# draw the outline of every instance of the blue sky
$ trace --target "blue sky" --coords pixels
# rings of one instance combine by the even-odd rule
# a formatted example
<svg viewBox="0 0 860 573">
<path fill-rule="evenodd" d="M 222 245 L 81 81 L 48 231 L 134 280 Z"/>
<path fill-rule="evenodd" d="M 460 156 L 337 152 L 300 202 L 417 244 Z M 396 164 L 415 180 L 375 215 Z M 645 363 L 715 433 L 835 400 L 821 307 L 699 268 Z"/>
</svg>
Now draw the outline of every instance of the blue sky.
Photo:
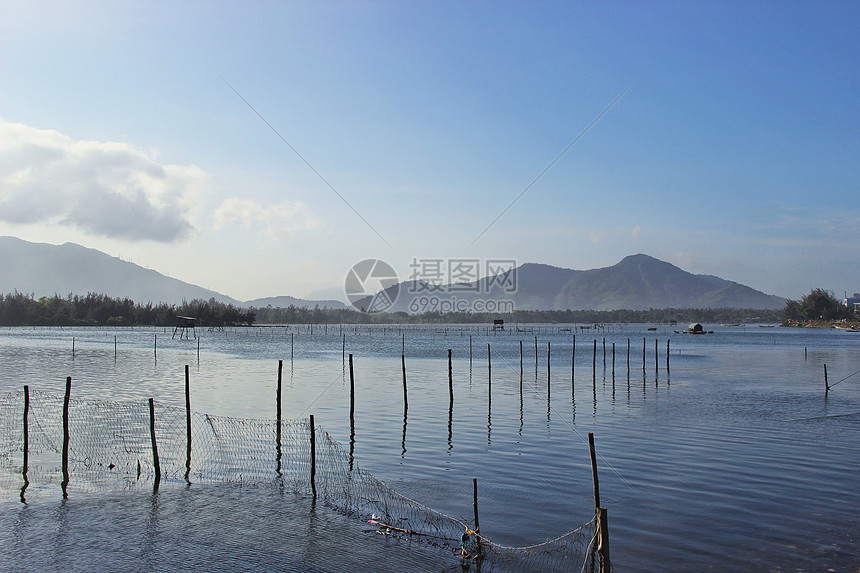
<svg viewBox="0 0 860 573">
<path fill-rule="evenodd" d="M 369 257 L 383 258 L 407 279 L 412 259 L 503 258 L 581 269 L 610 266 L 629 254 L 644 252 L 696 273 L 713 274 L 792 299 L 820 286 L 838 294 L 860 290 L 860 209 L 857 202 L 860 165 L 859 3 L 592 2 L 85 2 L 4 2 L 0 31 L 0 234 L 49 243 L 75 242 L 240 299 L 338 291 L 351 264 Z M 477 241 L 476 237 L 623 91 L 623 96 Z M 303 157 L 305 162 L 232 90 L 231 85 Z"/>
</svg>

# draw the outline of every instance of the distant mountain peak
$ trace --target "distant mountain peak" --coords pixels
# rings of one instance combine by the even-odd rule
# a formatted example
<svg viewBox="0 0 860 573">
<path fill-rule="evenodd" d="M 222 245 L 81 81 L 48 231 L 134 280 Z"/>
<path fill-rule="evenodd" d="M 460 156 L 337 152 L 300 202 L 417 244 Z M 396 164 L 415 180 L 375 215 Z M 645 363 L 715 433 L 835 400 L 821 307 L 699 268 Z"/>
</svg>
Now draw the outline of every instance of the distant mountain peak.
<svg viewBox="0 0 860 573">
<path fill-rule="evenodd" d="M 117 298 L 128 298 L 142 304 L 163 302 L 175 304 L 196 299 L 208 300 L 212 298 L 220 302 L 242 306 L 250 305 L 220 293 L 170 277 L 92 248 L 68 241 L 60 245 L 29 242 L 12 236 L 0 236 L 0 295 L 16 291 L 37 296 L 97 293 Z M 344 308 L 344 303 L 334 300 L 306 300 L 285 296 L 257 300 L 255 307 L 276 304 L 315 307 Z"/>
<path fill-rule="evenodd" d="M 489 298 L 512 301 L 517 310 L 646 310 L 650 308 L 731 308 L 776 309 L 784 307 L 785 299 L 757 291 L 749 287 L 713 276 L 692 274 L 670 263 L 645 254 L 640 253 L 625 257 L 615 265 L 591 270 L 576 270 L 538 263 L 524 263 L 516 268 L 516 289 L 511 292 L 491 287 L 506 283 L 493 277 L 486 277 L 478 283 L 478 293 L 471 295 L 456 289 L 437 288 L 434 297 L 440 299 L 456 299 L 460 304 Z M 402 288 L 392 311 L 409 311 L 413 297 L 407 288 Z"/>
<path fill-rule="evenodd" d="M 673 264 L 645 254 L 639 253 L 640 254 L 629 255 L 623 258 L 620 262 L 612 266 L 633 265 L 658 265 L 678 268 Z"/>
<path fill-rule="evenodd" d="M 180 303 L 185 300 L 214 298 L 220 302 L 235 304 L 240 302 L 223 294 L 172 278 L 94 249 L 70 242 L 59 245 L 29 242 L 13 237 L 0 237 L 0 268 L 4 269 L 0 277 L 0 292 L 7 293 L 17 291 L 38 296 L 97 293 L 117 298 L 129 298 L 139 303 Z"/>
</svg>

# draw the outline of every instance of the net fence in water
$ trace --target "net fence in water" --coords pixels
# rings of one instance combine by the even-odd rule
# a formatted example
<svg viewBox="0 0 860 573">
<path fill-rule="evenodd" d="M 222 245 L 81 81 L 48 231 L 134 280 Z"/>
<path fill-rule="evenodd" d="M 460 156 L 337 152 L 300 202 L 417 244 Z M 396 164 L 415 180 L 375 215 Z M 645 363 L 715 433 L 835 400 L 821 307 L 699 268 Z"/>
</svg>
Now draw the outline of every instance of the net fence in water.
<svg viewBox="0 0 860 573">
<path fill-rule="evenodd" d="M 148 403 L 69 399 L 67 434 L 64 423 L 64 397 L 31 391 L 26 402 L 26 454 L 25 449 L 25 392 L 19 391 L 0 395 L 0 494 L 8 498 L 11 492 L 23 502 L 28 494 L 54 487 L 69 491 L 97 491 L 110 487 L 132 488 L 139 484 L 162 480 L 192 482 L 278 483 L 282 487 L 299 495 L 310 495 L 345 515 L 368 522 L 380 534 L 396 536 L 439 547 L 458 560 L 458 568 L 491 571 L 584 571 L 590 557 L 593 566 L 596 527 L 592 521 L 547 542 L 525 547 L 505 547 L 475 533 L 474 524 L 443 514 L 401 495 L 355 463 L 351 455 L 322 428 L 312 426 L 309 420 L 273 420 L 233 418 L 191 412 L 191 442 L 189 447 L 187 427 L 189 414 L 185 409 L 156 403 L 151 411 Z M 60 457 L 66 448 L 68 459 L 65 472 Z M 153 426 L 157 453 L 157 463 L 151 435 Z M 63 446 L 68 434 L 68 448 Z"/>
</svg>

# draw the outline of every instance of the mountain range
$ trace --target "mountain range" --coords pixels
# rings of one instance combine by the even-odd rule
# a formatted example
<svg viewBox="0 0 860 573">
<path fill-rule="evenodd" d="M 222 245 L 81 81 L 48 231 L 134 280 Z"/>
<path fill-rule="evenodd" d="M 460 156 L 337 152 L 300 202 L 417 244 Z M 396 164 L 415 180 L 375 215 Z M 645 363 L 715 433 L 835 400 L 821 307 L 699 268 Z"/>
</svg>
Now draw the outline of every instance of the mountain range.
<svg viewBox="0 0 860 573">
<path fill-rule="evenodd" d="M 415 307 L 421 296 L 470 305 L 484 300 L 511 301 L 517 310 L 646 310 L 650 308 L 727 308 L 778 309 L 784 307 L 786 300 L 716 276 L 691 274 L 671 264 L 643 254 L 629 256 L 613 266 L 588 270 L 575 270 L 534 263 L 524 264 L 509 272 L 512 276 L 485 277 L 478 282 L 438 287 L 414 281 L 397 284 L 381 294 L 396 301 L 389 311 L 435 310 Z M 221 293 L 172 278 L 96 250 L 71 243 L 56 245 L 30 242 L 9 236 L 0 238 L 0 293 L 18 292 L 40 296 L 98 293 L 114 297 L 127 297 L 139 303 L 154 302 L 180 303 L 184 300 L 213 299 L 238 306 L 277 307 L 297 306 L 343 308 L 345 304 L 336 300 L 307 300 L 284 295 L 242 302 Z M 369 295 L 366 300 L 355 302 L 357 307 L 370 308 L 372 299 Z"/>
<path fill-rule="evenodd" d="M 243 302 L 218 292 L 179 280 L 96 250 L 71 243 L 59 245 L 30 242 L 4 235 L 0 240 L 0 293 L 19 292 L 39 296 L 97 293 L 117 298 L 127 297 L 138 303 L 159 302 L 178 304 L 185 300 L 213 298 L 217 301 L 238 306 L 264 307 L 268 305 L 286 307 L 290 305 L 314 307 L 345 308 L 344 302 L 336 301 L 314 301 L 285 296 Z"/>
<path fill-rule="evenodd" d="M 785 307 L 786 299 L 758 291 L 750 287 L 712 275 L 692 274 L 669 263 L 644 254 L 627 256 L 612 267 L 578 271 L 537 264 L 522 265 L 518 270 L 518 286 L 515 298 L 517 308 L 547 310 L 549 306 L 556 309 L 587 310 L 610 310 L 619 309 L 646 310 L 650 308 L 724 308 L 779 309 Z"/>
<path fill-rule="evenodd" d="M 758 291 L 747 286 L 711 275 L 692 274 L 674 265 L 644 254 L 627 256 L 614 266 L 588 270 L 575 270 L 534 263 L 524 264 L 508 272 L 506 276 L 485 277 L 479 281 L 454 285 L 432 285 L 418 281 L 411 281 L 392 286 L 374 297 L 369 296 L 353 303 L 360 308 L 380 307 L 394 300 L 388 311 L 422 312 L 442 308 L 474 308 L 485 301 L 510 301 L 516 310 L 647 310 L 651 308 L 717 308 L 782 309 L 787 299 Z M 505 308 L 496 303 L 495 308 Z"/>
</svg>

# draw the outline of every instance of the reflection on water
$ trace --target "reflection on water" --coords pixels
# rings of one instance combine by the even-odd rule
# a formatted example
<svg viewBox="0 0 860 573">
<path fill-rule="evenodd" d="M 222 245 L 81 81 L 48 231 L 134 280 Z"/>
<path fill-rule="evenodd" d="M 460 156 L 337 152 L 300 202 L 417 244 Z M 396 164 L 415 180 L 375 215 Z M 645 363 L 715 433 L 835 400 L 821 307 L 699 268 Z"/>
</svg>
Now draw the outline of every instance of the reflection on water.
<svg viewBox="0 0 860 573">
<path fill-rule="evenodd" d="M 300 329 L 239 329 L 203 334 L 199 363 L 196 340 L 172 340 L 160 330 L 0 329 L 0 391 L 19 390 L 25 385 L 62 396 L 66 376 L 73 377 L 73 396 L 86 399 L 147 400 L 184 405 L 184 365 L 190 364 L 191 408 L 212 414 L 275 419 L 280 405 L 284 420 L 315 414 L 316 422 L 348 446 L 351 459 L 406 495 L 450 515 L 469 516 L 472 477 L 481 479 L 481 532 L 506 545 L 525 545 L 551 538 L 592 518 L 591 483 L 586 433 L 595 432 L 603 497 L 611 515 L 613 561 L 620 570 L 790 570 L 820 567 L 849 570 L 860 562 L 855 542 L 860 494 L 854 484 L 860 464 L 860 375 L 839 385 L 824 398 L 823 363 L 836 380 L 860 369 L 859 339 L 841 332 L 776 329 L 718 329 L 713 335 L 684 336 L 632 326 L 593 336 L 565 332 L 495 333 L 473 328 L 368 330 L 364 327 Z M 263 488 L 204 488 L 192 483 L 186 492 L 163 482 L 160 491 L 144 500 L 140 490 L 112 496 L 112 504 L 134 506 L 135 515 L 118 517 L 99 500 L 75 494 L 63 505 L 54 489 L 26 486 L 25 464 L 18 457 L 13 491 L 0 506 L 0 539 L 6 556 L 30 542 L 31 569 L 48 568 L 84 535 L 73 527 L 113 530 L 96 517 L 84 520 L 84 507 L 127 524 L 125 536 L 139 548 L 140 568 L 210 569 L 204 530 L 171 558 L 168 539 L 181 533 L 179 523 L 211 501 L 216 515 L 220 499 L 254 523 L 274 521 L 275 509 L 254 514 L 254 506 L 283 503 L 286 517 L 305 537 L 291 563 L 319 564 L 327 545 L 313 543 L 355 523 L 306 508 L 290 513 L 301 500 L 284 500 Z M 473 351 L 480 361 L 482 344 L 488 344 L 487 377 L 472 373 Z M 289 382 L 277 393 L 278 359 L 290 361 Z M 377 568 L 345 553 L 342 570 Z M 239 556 L 251 552 L 251 541 L 230 540 Z M 215 548 L 226 569 L 237 568 L 225 548 Z M 99 563 L 114 556 L 110 548 L 89 557 Z M 266 569 L 285 562 L 264 551 Z M 97 544 L 86 542 L 76 548 L 96 553 Z M 523 354 L 523 342 L 534 345 L 534 356 Z M 536 376 L 522 374 L 533 359 Z M 405 379 L 405 355 L 409 356 L 408 395 Z M 336 558 L 319 569 L 339 569 Z M 546 342 L 546 363 L 537 351 Z M 448 348 L 452 350 L 453 370 L 448 370 Z M 267 526 L 256 525 L 265 540 Z M 45 530 L 55 533 L 33 542 Z M 173 503 L 189 510 L 183 517 Z"/>
<path fill-rule="evenodd" d="M 165 484 L 156 492 L 125 492 L 120 494 L 80 496 L 63 501 L 41 501 L 28 504 L 0 504 L 0 570 L 11 573 L 37 571 L 119 571 L 138 572 L 161 571 L 189 572 L 268 571 L 322 571 L 350 573 L 357 571 L 442 571 L 451 559 L 429 544 L 411 543 L 375 534 L 364 522 L 348 519 L 306 499 L 279 490 L 275 484 L 169 487 Z"/>
</svg>

